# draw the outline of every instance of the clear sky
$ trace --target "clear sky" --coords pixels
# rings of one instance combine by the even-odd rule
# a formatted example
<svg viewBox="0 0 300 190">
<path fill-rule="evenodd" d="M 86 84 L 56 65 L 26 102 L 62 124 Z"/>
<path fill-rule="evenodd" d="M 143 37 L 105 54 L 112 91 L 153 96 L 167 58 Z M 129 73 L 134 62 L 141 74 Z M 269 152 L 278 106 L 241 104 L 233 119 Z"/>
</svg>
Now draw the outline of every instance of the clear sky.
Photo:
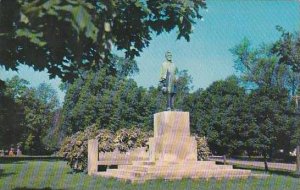
<svg viewBox="0 0 300 190">
<path fill-rule="evenodd" d="M 280 34 L 275 28 L 277 24 L 289 31 L 295 31 L 300 29 L 300 2 L 296 0 L 239 0 L 207 0 L 208 11 L 201 11 L 204 17 L 203 21 L 198 21 L 194 28 L 194 32 L 191 36 L 190 42 L 186 42 L 184 39 L 176 40 L 176 31 L 169 33 L 164 33 L 159 36 L 154 35 L 149 47 L 145 48 L 141 56 L 136 58 L 140 70 L 139 74 L 134 77 L 138 84 L 145 87 L 157 86 L 159 78 L 159 72 L 161 64 L 164 60 L 164 54 L 166 50 L 170 50 L 173 55 L 173 60 L 175 64 L 180 70 L 186 69 L 193 79 L 193 85 L 195 89 L 208 87 L 213 81 L 224 79 L 228 76 L 234 74 L 233 61 L 233 57 L 229 50 L 231 48 L 240 42 L 245 37 L 249 38 L 253 45 L 257 45 L 261 43 L 269 43 L 274 41 L 279 38 Z M 58 92 L 60 100 L 63 101 L 64 93 L 59 90 L 58 86 L 60 83 L 60 79 L 49 80 L 47 72 L 36 72 L 26 66 L 21 66 L 18 73 L 10 71 L 6 71 L 0 67 L 0 78 L 3 79 L 9 78 L 17 74 L 21 77 L 30 81 L 33 86 L 37 86 L 39 83 L 44 82 L 50 83 Z"/>
</svg>

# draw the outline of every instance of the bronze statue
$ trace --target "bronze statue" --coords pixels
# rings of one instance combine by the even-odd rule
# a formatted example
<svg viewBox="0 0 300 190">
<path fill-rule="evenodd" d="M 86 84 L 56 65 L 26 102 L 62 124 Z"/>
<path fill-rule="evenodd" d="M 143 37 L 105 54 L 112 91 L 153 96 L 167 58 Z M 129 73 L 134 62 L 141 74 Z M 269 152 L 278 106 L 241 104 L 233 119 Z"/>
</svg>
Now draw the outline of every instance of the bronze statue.
<svg viewBox="0 0 300 190">
<path fill-rule="evenodd" d="M 172 55 L 170 51 L 167 51 L 165 55 L 166 59 L 166 61 L 162 64 L 160 76 L 160 84 L 162 92 L 168 95 L 167 108 L 167 110 L 171 110 L 175 108 L 173 107 L 174 101 L 174 97 L 176 93 L 176 67 L 172 61 Z"/>
</svg>

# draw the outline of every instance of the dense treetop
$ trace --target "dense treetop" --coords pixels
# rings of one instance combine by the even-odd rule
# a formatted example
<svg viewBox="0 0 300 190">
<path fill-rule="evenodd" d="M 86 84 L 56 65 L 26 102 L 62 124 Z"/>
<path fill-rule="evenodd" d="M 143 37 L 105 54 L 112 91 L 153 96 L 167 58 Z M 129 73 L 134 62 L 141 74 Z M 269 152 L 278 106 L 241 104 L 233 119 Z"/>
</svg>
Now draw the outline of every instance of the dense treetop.
<svg viewBox="0 0 300 190">
<path fill-rule="evenodd" d="M 104 0 L 53 0 L 49 1 L 45 0 L 0 0 L 0 65 L 2 65 L 7 69 L 17 70 L 20 64 L 24 64 L 30 66 L 39 71 L 46 70 L 50 73 L 50 78 L 57 76 L 66 81 L 71 81 L 79 75 L 81 75 L 81 71 L 87 69 L 96 68 L 103 64 L 109 63 L 108 59 L 111 57 L 111 47 L 114 46 L 120 50 L 124 50 L 127 57 L 132 58 L 139 55 L 143 48 L 149 45 L 151 38 L 151 34 L 159 34 L 165 31 L 168 32 L 176 28 L 178 33 L 178 38 L 184 37 L 187 41 L 192 31 L 192 24 L 202 16 L 199 13 L 201 8 L 206 8 L 205 0 L 187 0 L 183 1 L 179 0 L 162 1 L 152 0 L 134 0 L 126 1 L 112 0 L 108 1 Z"/>
</svg>

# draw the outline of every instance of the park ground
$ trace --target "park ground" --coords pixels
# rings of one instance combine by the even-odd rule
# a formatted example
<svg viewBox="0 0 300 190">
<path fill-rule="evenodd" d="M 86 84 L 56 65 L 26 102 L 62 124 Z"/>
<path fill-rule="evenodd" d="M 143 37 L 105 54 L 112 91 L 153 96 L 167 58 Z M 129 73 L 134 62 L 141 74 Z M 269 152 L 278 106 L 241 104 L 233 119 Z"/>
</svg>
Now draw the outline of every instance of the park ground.
<svg viewBox="0 0 300 190">
<path fill-rule="evenodd" d="M 228 179 L 218 180 L 214 179 L 204 180 L 197 180 L 187 179 L 172 181 L 157 180 L 151 181 L 141 184 L 131 184 L 130 182 L 120 181 L 113 179 L 106 179 L 99 177 L 93 177 L 83 173 L 73 173 L 65 161 L 54 160 L 32 160 L 28 161 L 7 161 L 0 163 L 0 189 L 7 190 L 5 189 L 24 190 L 34 189 L 45 190 L 76 189 L 129 189 L 151 189 L 155 190 L 166 189 L 209 189 L 213 190 L 220 189 L 248 189 L 255 190 L 260 189 L 285 190 L 300 190 L 300 178 L 296 177 L 289 172 L 272 171 L 268 173 L 270 177 L 262 178 L 234 179 Z M 254 173 L 264 173 L 260 170 L 253 170 Z"/>
</svg>

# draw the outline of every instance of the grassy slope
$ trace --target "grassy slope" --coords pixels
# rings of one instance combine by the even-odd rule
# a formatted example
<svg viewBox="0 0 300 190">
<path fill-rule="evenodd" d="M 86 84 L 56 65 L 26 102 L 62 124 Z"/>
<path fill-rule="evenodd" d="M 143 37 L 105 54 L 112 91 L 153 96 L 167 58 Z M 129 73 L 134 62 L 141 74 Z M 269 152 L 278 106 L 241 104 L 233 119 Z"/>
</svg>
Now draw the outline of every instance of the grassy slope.
<svg viewBox="0 0 300 190">
<path fill-rule="evenodd" d="M 227 189 L 270 189 L 274 190 L 291 189 L 300 190 L 300 179 L 292 177 L 288 175 L 277 175 L 271 174 L 271 176 L 265 179 L 249 178 L 250 179 L 218 180 L 213 179 L 207 180 L 194 180 L 186 179 L 175 181 L 168 181 L 160 180 L 150 181 L 143 184 L 132 184 L 128 182 L 119 181 L 112 179 L 105 179 L 98 177 L 92 177 L 82 173 L 72 174 L 71 171 L 64 161 L 20 161 L 16 162 L 8 162 L 0 164 L 0 189 L 34 189 L 32 188 L 41 189 L 120 189 L 167 189 Z"/>
</svg>

